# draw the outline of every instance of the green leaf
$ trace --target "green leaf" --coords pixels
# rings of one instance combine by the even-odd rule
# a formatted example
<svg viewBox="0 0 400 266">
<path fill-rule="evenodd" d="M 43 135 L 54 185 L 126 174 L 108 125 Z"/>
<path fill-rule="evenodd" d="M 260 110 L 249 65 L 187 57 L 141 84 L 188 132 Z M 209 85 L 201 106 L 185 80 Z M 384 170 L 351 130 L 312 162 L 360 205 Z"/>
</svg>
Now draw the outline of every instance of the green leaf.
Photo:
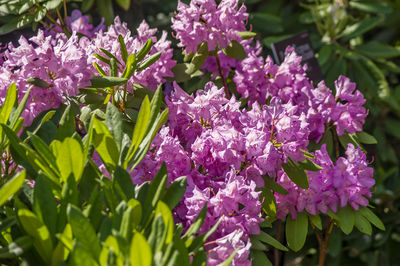
<svg viewBox="0 0 400 266">
<path fill-rule="evenodd" d="M 18 209 L 18 217 L 22 226 L 28 235 L 30 235 L 33 239 L 33 244 L 36 250 L 43 260 L 48 264 L 50 263 L 53 249 L 53 245 L 50 233 L 47 228 L 36 216 L 36 215 L 27 209 Z"/>
<path fill-rule="evenodd" d="M 261 230 L 259 235 L 253 235 L 251 236 L 261 241 L 278 249 L 283 251 L 287 251 L 289 250 L 276 239 L 271 236 L 263 231 L 262 232 Z"/>
<path fill-rule="evenodd" d="M 389 58 L 396 57 L 400 56 L 400 47 L 395 47 L 376 41 L 371 41 L 367 43 L 360 45 L 355 48 L 356 50 L 357 51 L 369 57 L 384 58 Z"/>
<path fill-rule="evenodd" d="M 51 87 L 50 84 L 49 84 L 45 81 L 39 78 L 30 78 L 26 79 L 26 81 L 27 82 L 37 87 L 42 88 L 49 88 Z"/>
<path fill-rule="evenodd" d="M 43 5 L 47 10 L 52 10 L 57 8 L 63 1 L 64 0 L 48 0 L 50 1 L 46 1 Z"/>
<path fill-rule="evenodd" d="M 333 50 L 331 45 L 324 45 L 318 53 L 318 58 L 317 56 L 318 62 L 321 66 L 326 64 L 331 56 L 332 54 L 332 50 Z"/>
<path fill-rule="evenodd" d="M 83 0 L 82 3 L 81 9 L 83 13 L 86 13 L 93 5 L 95 0 Z"/>
<path fill-rule="evenodd" d="M 96 2 L 96 6 L 100 15 L 101 18 L 102 16 L 105 20 L 105 24 L 108 25 L 112 24 L 115 16 L 114 17 L 114 12 L 113 5 L 111 0 L 97 0 Z"/>
<path fill-rule="evenodd" d="M 138 65 L 137 70 L 138 71 L 140 71 L 149 67 L 155 63 L 161 56 L 162 53 L 161 52 L 157 52 L 157 53 L 151 55 Z"/>
<path fill-rule="evenodd" d="M 338 219 L 339 217 L 338 223 L 339 221 L 339 226 L 343 232 L 347 235 L 352 231 L 354 226 L 355 220 L 354 210 L 350 207 L 349 206 L 345 206 L 345 207 L 339 209 L 337 213 Z"/>
<path fill-rule="evenodd" d="M 98 88 L 104 88 L 122 85 L 126 83 L 128 78 L 118 77 L 96 76 L 91 79 L 91 87 Z"/>
<path fill-rule="evenodd" d="M 246 58 L 246 53 L 242 45 L 238 42 L 234 40 L 232 40 L 230 44 L 227 47 L 222 50 L 224 54 L 228 56 L 229 57 L 234 58 L 240 60 L 242 60 Z"/>
<path fill-rule="evenodd" d="M 67 260 L 69 254 L 73 247 L 73 244 L 67 246 L 63 243 L 69 241 L 67 242 L 71 243 L 72 241 L 73 235 L 72 234 L 71 225 L 67 224 L 64 229 L 62 234 L 57 234 L 56 237 L 60 240 L 58 243 L 52 254 L 51 265 L 62 265 L 63 262 Z M 61 241 L 62 238 L 65 242 Z"/>
<path fill-rule="evenodd" d="M 85 159 L 83 153 L 83 149 L 80 143 L 76 139 L 68 137 L 64 139 L 65 140 L 57 145 L 56 161 L 63 181 L 66 182 L 68 177 L 72 174 L 78 184 L 81 179 L 84 167 Z"/>
<path fill-rule="evenodd" d="M 182 238 L 187 239 L 188 239 L 195 235 L 200 230 L 201 226 L 202 226 L 207 214 L 207 203 L 205 203 L 195 220 L 190 226 L 189 228 L 183 236 Z"/>
<path fill-rule="evenodd" d="M 259 32 L 270 33 L 279 33 L 284 31 L 284 29 L 282 25 L 282 21 L 281 16 L 272 14 L 264 13 L 259 12 L 261 13 L 254 13 L 250 15 L 250 18 L 249 23 L 254 26 L 255 31 Z"/>
<path fill-rule="evenodd" d="M 124 71 L 122 75 L 122 77 L 124 77 L 128 79 L 131 78 L 131 77 L 136 69 L 137 58 L 136 58 L 135 54 L 130 54 L 127 58 L 126 66 L 125 67 Z"/>
<path fill-rule="evenodd" d="M 128 53 L 125 43 L 124 38 L 119 33 L 118 38 L 118 40 L 120 44 L 121 54 L 123 60 L 126 64 L 128 57 Z M 129 3 L 130 5 L 130 0 L 118 0 L 120 1 L 124 1 Z M 128 8 L 129 10 L 129 7 Z"/>
<path fill-rule="evenodd" d="M 320 230 L 322 230 L 322 224 L 320 215 L 314 215 L 308 214 L 308 218 L 309 218 L 311 223 L 317 228 Z"/>
<path fill-rule="evenodd" d="M 350 7 L 366 12 L 372 13 L 383 14 L 387 14 L 392 13 L 393 9 L 385 3 L 383 1 L 382 3 L 369 1 L 365 1 L 353 0 L 354 1 L 349 1 L 349 3 Z"/>
<path fill-rule="evenodd" d="M 167 190 L 162 199 L 168 206 L 171 210 L 175 208 L 181 200 L 185 193 L 186 192 L 187 180 L 186 176 L 184 176 L 176 179 L 170 184 Z"/>
<path fill-rule="evenodd" d="M 131 178 L 127 171 L 121 167 L 117 166 L 113 174 L 113 176 L 114 186 L 118 185 L 121 189 L 125 195 L 127 199 L 131 199 L 134 198 L 134 192 L 135 188 Z"/>
<path fill-rule="evenodd" d="M 362 214 L 366 219 L 379 229 L 383 231 L 385 231 L 385 226 L 379 218 L 367 207 L 361 207 L 358 212 Z"/>
<path fill-rule="evenodd" d="M 308 228 L 308 222 L 307 215 L 303 212 L 297 214 L 297 219 L 293 220 L 291 216 L 287 216 L 286 223 L 286 237 L 288 245 L 292 250 L 296 252 L 300 250 L 304 245 L 307 236 Z"/>
<path fill-rule="evenodd" d="M 69 223 L 71 226 L 72 231 L 77 241 L 81 243 L 85 250 L 89 252 L 93 258 L 97 260 L 100 254 L 101 249 L 99 240 L 94 229 L 86 217 L 82 214 L 80 210 L 74 206 L 69 204 L 67 208 L 67 214 Z"/>
<path fill-rule="evenodd" d="M 119 153 L 118 147 L 113 138 L 111 134 L 105 125 L 99 120 L 94 118 L 93 123 L 94 129 L 96 133 L 93 139 L 94 145 L 102 160 L 107 168 L 110 172 L 118 165 Z"/>
<path fill-rule="evenodd" d="M 152 264 L 152 253 L 151 248 L 149 244 L 141 233 L 137 232 L 133 236 L 130 248 L 130 263 L 131 265 L 144 266 L 151 266 Z"/>
<path fill-rule="evenodd" d="M 19 172 L 12 178 L 0 188 L 0 206 L 1 206 L 12 196 L 20 189 L 24 182 L 26 175 L 26 171 L 24 170 L 20 172 Z"/>
<path fill-rule="evenodd" d="M 8 88 L 5 100 L 1 108 L 0 113 L 0 123 L 1 123 L 5 124 L 8 120 L 10 116 L 12 109 L 14 105 L 17 100 L 17 89 L 15 83 L 12 83 Z"/>
<path fill-rule="evenodd" d="M 123 131 L 122 128 L 122 116 L 118 109 L 112 104 L 109 102 L 107 103 L 106 116 L 106 125 L 112 136 L 113 136 L 118 148 L 118 150 L 121 150 L 122 140 Z"/>
<path fill-rule="evenodd" d="M 173 238 L 174 232 L 174 223 L 171 211 L 165 203 L 161 201 L 158 201 L 155 211 L 155 215 L 157 216 L 157 214 L 161 214 L 166 230 L 166 236 L 165 243 L 167 244 L 171 242 Z"/>
<path fill-rule="evenodd" d="M 225 261 L 217 265 L 220 266 L 230 266 L 233 260 L 236 255 L 236 254 L 238 251 L 238 249 L 236 249 Z"/>
<path fill-rule="evenodd" d="M 288 158 L 288 162 L 282 165 L 282 167 L 288 176 L 295 184 L 304 189 L 308 189 L 309 185 L 308 178 L 304 170 L 296 163 L 290 158 Z"/>
<path fill-rule="evenodd" d="M 21 101 L 18 105 L 16 110 L 13 112 L 12 113 L 10 119 L 10 124 L 12 128 L 14 127 L 21 115 L 24 110 L 25 107 L 29 96 L 31 91 L 32 87 L 29 87 L 27 91 L 25 92 L 24 96 Z"/>
<path fill-rule="evenodd" d="M 276 202 L 274 194 L 271 190 L 267 188 L 264 188 L 260 190 L 262 191 L 261 196 L 263 197 L 262 208 L 265 213 L 266 214 L 271 217 L 275 217 L 276 215 Z"/>
<path fill-rule="evenodd" d="M 368 235 L 371 235 L 372 231 L 372 227 L 369 221 L 359 212 L 354 212 L 355 220 L 354 224 L 357 229 L 361 232 Z"/>
<path fill-rule="evenodd" d="M 45 142 L 40 138 L 35 135 L 31 134 L 33 133 L 28 132 L 28 135 L 33 146 L 36 150 L 42 159 L 47 163 L 49 167 L 49 171 L 50 171 L 55 174 L 53 175 L 58 175 L 60 174 L 57 166 L 56 159 L 52 152 Z"/>
<path fill-rule="evenodd" d="M 361 143 L 368 144 L 378 144 L 378 142 L 375 137 L 363 131 L 361 132 L 357 132 L 356 134 L 357 138 Z"/>
<path fill-rule="evenodd" d="M 273 178 L 269 177 L 268 174 L 265 174 L 263 177 L 264 181 L 264 185 L 266 189 L 272 189 L 273 191 L 283 195 L 286 195 L 290 193 L 283 187 L 277 183 L 276 182 Z"/>
<path fill-rule="evenodd" d="M 382 22 L 382 18 L 380 17 L 371 17 L 373 18 L 368 18 L 361 21 L 353 24 L 346 27 L 340 35 L 340 37 L 342 37 L 348 40 L 361 35 L 376 27 L 376 26 Z"/>
<path fill-rule="evenodd" d="M 39 22 L 40 21 L 46 16 L 47 10 L 44 6 L 41 6 L 37 8 L 34 14 L 33 19 L 35 22 Z"/>
<path fill-rule="evenodd" d="M 243 40 L 247 40 L 253 38 L 257 35 L 257 33 L 248 31 L 244 31 L 242 32 L 238 32 L 238 34 L 242 39 Z"/>
<path fill-rule="evenodd" d="M 298 162 L 299 166 L 305 170 L 312 171 L 319 171 L 323 169 L 323 168 L 312 161 L 308 159 L 306 159 L 306 160 Z"/>
<path fill-rule="evenodd" d="M 72 109 L 71 105 L 68 105 L 63 114 L 61 118 L 57 135 L 57 139 L 61 140 L 61 141 L 68 137 L 72 137 L 75 131 L 75 118 Z"/>
<path fill-rule="evenodd" d="M 126 11 L 128 11 L 130 7 L 130 4 L 131 0 L 116 0 L 117 4 Z"/>
<path fill-rule="evenodd" d="M 56 234 L 57 217 L 57 204 L 52 192 L 51 188 L 46 179 L 43 175 L 39 174 L 38 178 L 36 180 L 33 192 L 33 209 L 37 216 L 40 221 L 45 224 L 49 231 L 52 237 Z"/>
<path fill-rule="evenodd" d="M 270 261 L 266 255 L 263 251 L 254 250 L 250 250 L 250 257 L 252 260 L 252 265 L 255 266 L 273 266 L 273 265 Z"/>
<path fill-rule="evenodd" d="M 167 171 L 165 163 L 163 161 L 162 167 L 161 165 L 160 169 L 155 176 L 147 192 L 146 197 L 144 202 L 144 206 L 146 206 L 143 213 L 142 224 L 146 224 L 151 212 L 157 205 L 162 195 L 165 191 L 167 182 Z"/>
<path fill-rule="evenodd" d="M 139 62 L 144 59 L 147 54 L 149 53 L 151 48 L 152 48 L 153 44 L 153 43 L 151 38 L 146 41 L 146 42 L 136 55 L 137 62 Z"/>
<path fill-rule="evenodd" d="M 203 42 L 197 47 L 197 51 L 194 55 L 191 61 L 186 70 L 186 74 L 188 74 L 190 75 L 197 71 L 203 64 L 208 56 L 208 44 L 207 42 Z"/>
<path fill-rule="evenodd" d="M 111 64 L 111 59 L 113 59 L 116 61 L 113 63 L 117 63 L 121 65 L 123 64 L 120 62 L 116 56 L 115 56 L 110 52 L 105 49 L 101 48 L 100 49 L 101 51 L 110 58 L 110 62 Z M 115 68 L 117 69 L 117 67 L 115 64 Z"/>
</svg>

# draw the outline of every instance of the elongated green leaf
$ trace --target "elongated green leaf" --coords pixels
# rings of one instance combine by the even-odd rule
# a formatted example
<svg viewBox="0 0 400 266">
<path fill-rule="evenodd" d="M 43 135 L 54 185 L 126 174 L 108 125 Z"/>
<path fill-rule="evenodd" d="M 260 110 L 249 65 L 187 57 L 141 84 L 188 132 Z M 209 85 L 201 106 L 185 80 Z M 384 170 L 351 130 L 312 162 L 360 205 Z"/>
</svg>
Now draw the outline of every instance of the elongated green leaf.
<svg viewBox="0 0 400 266">
<path fill-rule="evenodd" d="M 147 54 L 148 54 L 150 50 L 153 45 L 152 39 L 151 38 L 146 41 L 146 42 L 136 55 L 137 62 L 139 62 L 144 59 Z"/>
<path fill-rule="evenodd" d="M 25 107 L 32 88 L 33 87 L 29 87 L 27 91 L 26 91 L 24 96 L 18 105 L 17 109 L 11 114 L 10 120 L 10 124 L 12 128 L 14 127 L 21 115 Z"/>
<path fill-rule="evenodd" d="M 152 264 L 152 253 L 151 248 L 149 244 L 141 233 L 137 232 L 133 236 L 130 249 L 130 263 L 131 265 L 144 266 L 151 266 Z"/>
<path fill-rule="evenodd" d="M 356 47 L 356 51 L 357 51 L 369 57 L 385 58 L 389 58 L 396 57 L 400 56 L 400 47 L 395 47 L 376 41 L 372 41 L 365 44 Z"/>
<path fill-rule="evenodd" d="M 57 166 L 56 159 L 49 147 L 46 144 L 42 139 L 28 132 L 28 136 L 29 136 L 31 142 L 38 153 L 56 175 L 59 175 L 59 171 Z"/>
<path fill-rule="evenodd" d="M 57 139 L 61 140 L 61 141 L 68 137 L 70 137 L 74 134 L 75 130 L 75 118 L 72 109 L 71 105 L 68 105 L 63 114 L 60 121 L 57 137 Z"/>
<path fill-rule="evenodd" d="M 304 245 L 307 236 L 308 228 L 308 222 L 307 215 L 303 212 L 297 214 L 297 217 L 294 221 L 291 216 L 288 216 L 286 220 L 286 237 L 288 245 L 292 250 L 296 252 L 300 250 Z"/>
<path fill-rule="evenodd" d="M 0 123 L 1 123 L 5 124 L 8 120 L 10 116 L 12 109 L 14 105 L 17 100 L 17 89 L 15 83 L 13 83 L 8 87 L 6 97 L 3 106 L 1 107 L 0 114 Z"/>
<path fill-rule="evenodd" d="M 118 60 L 118 58 L 116 57 L 111 53 L 105 49 L 101 48 L 100 49 L 101 51 L 110 58 L 110 66 L 111 64 L 111 59 L 114 59 L 115 61 L 115 63 L 117 63 L 121 65 L 123 64 Z"/>
<path fill-rule="evenodd" d="M 361 207 L 359 210 L 360 213 L 370 222 L 375 226 L 381 230 L 385 231 L 385 226 L 381 220 L 367 207 Z"/>
<path fill-rule="evenodd" d="M 46 179 L 43 175 L 39 175 L 36 180 L 34 189 L 33 194 L 33 208 L 38 218 L 42 223 L 46 225 L 51 235 L 54 236 L 56 232 L 57 218 L 57 206 L 56 201 L 51 190 L 51 188 Z"/>
<path fill-rule="evenodd" d="M 151 55 L 138 65 L 137 70 L 138 71 L 140 71 L 147 68 L 152 65 L 160 58 L 162 53 L 161 52 L 157 52 L 157 53 Z"/>
<path fill-rule="evenodd" d="M 43 260 L 48 264 L 50 263 L 53 249 L 53 245 L 50 234 L 46 226 L 37 218 L 35 214 L 26 209 L 18 209 L 18 217 L 24 229 L 27 233 L 29 235 L 33 238 L 33 244 L 36 250 Z"/>
<path fill-rule="evenodd" d="M 173 238 L 174 232 L 174 223 L 171 211 L 165 203 L 161 201 L 158 201 L 155 211 L 155 215 L 160 214 L 161 214 L 166 230 L 166 236 L 165 243 L 167 244 L 171 242 Z"/>
<path fill-rule="evenodd" d="M 252 265 L 255 266 L 271 266 L 273 265 L 269 260 L 268 258 L 263 251 L 253 250 L 251 250 L 250 253 L 250 257 L 252 260 Z"/>
<path fill-rule="evenodd" d="M 287 163 L 282 165 L 282 167 L 287 175 L 295 184 L 302 188 L 307 189 L 308 189 L 309 185 L 308 178 L 305 172 L 299 165 L 295 163 L 292 159 L 288 158 L 288 162 Z"/>
<path fill-rule="evenodd" d="M 181 200 L 184 195 L 186 190 L 187 180 L 186 176 L 184 176 L 176 179 L 170 184 L 165 194 L 162 199 L 168 206 L 171 210 L 174 209 Z"/>
<path fill-rule="evenodd" d="M 359 212 L 354 212 L 355 219 L 354 224 L 357 229 L 361 232 L 368 235 L 371 235 L 372 231 L 372 227 L 370 223 L 367 218 L 366 218 Z"/>
<path fill-rule="evenodd" d="M 305 170 L 312 171 L 318 171 L 324 169 L 312 161 L 308 159 L 306 159 L 306 160 L 298 162 L 299 166 Z"/>
<path fill-rule="evenodd" d="M 123 135 L 122 126 L 122 118 L 121 114 L 117 108 L 112 104 L 108 101 L 106 112 L 106 125 L 112 136 L 113 136 L 118 148 L 118 150 L 121 150 L 122 140 L 122 133 Z"/>
<path fill-rule="evenodd" d="M 272 178 L 267 175 L 269 174 L 267 174 L 263 176 L 264 181 L 264 185 L 266 189 L 270 189 L 273 190 L 273 191 L 283 195 L 287 195 L 288 193 L 288 191 L 280 185 Z"/>
<path fill-rule="evenodd" d="M 72 240 L 73 237 L 72 232 L 71 225 L 67 224 L 62 234 L 58 234 L 56 235 L 58 239 L 61 239 L 68 240 L 64 242 L 68 242 L 72 244 L 67 246 L 66 246 L 63 241 L 60 240 L 57 245 L 53 252 L 51 262 L 53 263 L 50 265 L 62 265 L 62 261 L 63 262 L 67 259 L 69 254 L 73 247 Z"/>
<path fill-rule="evenodd" d="M 108 170 L 110 171 L 114 169 L 118 163 L 119 156 L 119 152 L 118 147 L 113 138 L 111 134 L 104 123 L 96 119 L 93 120 L 94 129 L 96 133 L 95 137 L 93 139 L 93 143 L 101 158 Z"/>
<path fill-rule="evenodd" d="M 246 53 L 242 45 L 238 42 L 234 40 L 232 40 L 230 44 L 224 49 L 223 50 L 224 54 L 228 56 L 229 57 L 234 58 L 240 60 L 244 60 L 242 59 L 246 58 Z"/>
<path fill-rule="evenodd" d="M 243 40 L 247 40 L 253 38 L 258 34 L 254 32 L 244 31 L 242 32 L 238 32 L 238 34 L 242 39 Z"/>
<path fill-rule="evenodd" d="M 126 64 L 128 58 L 128 54 L 124 39 L 121 34 L 118 35 L 118 40 L 120 44 L 121 54 L 123 60 Z M 127 1 L 130 3 L 130 0 Z"/>
<path fill-rule="evenodd" d="M 97 260 L 100 254 L 101 249 L 99 240 L 94 229 L 88 220 L 81 212 L 79 209 L 72 205 L 68 205 L 67 210 L 68 220 L 71 227 L 73 233 L 78 242 L 80 242 L 82 246 L 85 250 L 89 252 L 93 258 Z"/>
<path fill-rule="evenodd" d="M 276 239 L 271 236 L 263 231 L 262 232 L 261 230 L 259 235 L 255 235 L 251 236 L 261 241 L 278 249 L 283 251 L 287 251 L 289 250 Z"/>
<path fill-rule="evenodd" d="M 24 182 L 26 175 L 26 171 L 24 170 L 17 174 L 5 184 L 0 188 L 0 206 L 2 206 L 8 199 L 8 198 L 12 196 L 20 189 Z"/>
<path fill-rule="evenodd" d="M 134 198 L 134 185 L 130 176 L 126 170 L 119 166 L 117 166 L 113 174 L 114 186 L 118 185 L 121 189 L 125 195 L 127 199 L 131 199 Z"/>
<path fill-rule="evenodd" d="M 124 167 L 127 168 L 128 163 L 130 159 L 136 151 L 138 148 L 144 137 L 148 127 L 150 119 L 150 113 L 151 111 L 149 98 L 146 96 L 143 101 L 139 113 L 137 120 L 137 122 L 134 129 L 131 145 L 128 152 L 128 157 L 124 162 Z"/>
<path fill-rule="evenodd" d="M 263 188 L 261 194 L 263 198 L 262 207 L 264 213 L 271 217 L 275 217 L 276 213 L 276 202 L 275 197 L 272 191 L 268 188 Z"/>
<path fill-rule="evenodd" d="M 317 228 L 320 230 L 322 230 L 322 224 L 320 215 L 314 215 L 308 214 L 308 218 L 309 218 L 311 223 Z"/>
<path fill-rule="evenodd" d="M 126 65 L 122 75 L 122 77 L 129 79 L 133 74 L 136 69 L 137 58 L 136 58 L 135 54 L 130 54 L 127 59 Z"/>
<path fill-rule="evenodd" d="M 367 133 L 362 131 L 363 132 L 357 132 L 356 134 L 357 138 L 361 143 L 368 144 L 378 144 L 378 143 L 375 137 Z"/>
<path fill-rule="evenodd" d="M 207 203 L 205 203 L 203 207 L 199 213 L 195 220 L 190 226 L 182 238 L 187 239 L 188 239 L 195 235 L 200 229 L 203 224 L 206 217 L 207 211 Z"/>
<path fill-rule="evenodd" d="M 347 26 L 342 33 L 341 36 L 342 37 L 348 40 L 349 39 L 359 36 L 372 29 L 382 22 L 382 19 L 379 17 L 371 17 L 373 18 L 368 18 L 354 24 Z"/>
<path fill-rule="evenodd" d="M 192 74 L 196 71 L 202 66 L 206 59 L 208 55 L 208 44 L 207 42 L 203 42 L 198 46 L 197 51 L 194 55 L 191 61 L 191 62 L 186 70 L 186 73 L 190 75 L 191 74 Z"/>
<path fill-rule="evenodd" d="M 63 142 L 58 145 L 58 150 L 56 156 L 56 161 L 63 181 L 66 182 L 69 177 L 72 173 L 78 184 L 81 179 L 84 167 L 85 159 L 83 153 L 83 149 L 80 143 L 76 139 L 72 138 L 65 138 Z"/>
<path fill-rule="evenodd" d="M 116 0 L 117 4 L 126 11 L 128 11 L 130 7 L 131 0 Z"/>
<path fill-rule="evenodd" d="M 91 87 L 98 88 L 103 88 L 117 86 L 124 84 L 127 82 L 127 79 L 122 77 L 118 77 L 96 76 L 91 79 Z"/>
<path fill-rule="evenodd" d="M 339 219 L 339 226 L 344 233 L 348 235 L 353 229 L 355 221 L 355 218 L 354 211 L 351 207 L 347 206 L 344 207 L 339 209 L 337 213 L 337 215 Z"/>
<path fill-rule="evenodd" d="M 238 251 L 238 249 L 236 249 L 225 261 L 217 265 L 220 266 L 230 266 L 232 262 Z"/>
<path fill-rule="evenodd" d="M 382 3 L 369 1 L 364 1 L 352 0 L 354 1 L 349 1 L 349 3 L 350 7 L 363 11 L 372 13 L 383 14 L 387 14 L 392 12 L 393 10 L 392 8 L 385 3 L 383 1 Z"/>
</svg>

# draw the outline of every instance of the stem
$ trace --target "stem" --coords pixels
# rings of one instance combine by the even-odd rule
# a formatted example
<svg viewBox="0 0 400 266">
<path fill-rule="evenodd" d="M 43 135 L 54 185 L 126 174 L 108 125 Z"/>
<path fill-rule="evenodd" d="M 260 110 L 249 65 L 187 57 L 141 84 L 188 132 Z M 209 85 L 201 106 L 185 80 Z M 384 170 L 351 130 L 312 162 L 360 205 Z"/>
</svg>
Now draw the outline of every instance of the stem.
<svg viewBox="0 0 400 266">
<path fill-rule="evenodd" d="M 228 86 L 222 71 L 221 63 L 219 58 L 218 53 L 215 55 L 218 68 L 220 76 L 222 80 L 224 87 L 225 95 L 227 99 L 230 99 L 230 95 Z"/>
<path fill-rule="evenodd" d="M 56 25 L 62 29 L 63 27 L 49 15 L 46 13 L 46 18 L 48 18 L 50 22 L 51 22 Z"/>
<path fill-rule="evenodd" d="M 332 129 L 331 127 L 332 136 L 335 147 L 335 149 L 336 161 L 340 156 L 340 152 L 339 141 L 337 133 L 335 129 L 335 127 L 333 127 Z"/>
<path fill-rule="evenodd" d="M 274 266 L 279 266 L 280 260 L 280 253 L 278 249 L 276 248 L 274 248 Z M 276 238 L 279 243 L 280 241 L 281 232 L 282 224 L 282 220 L 279 220 L 278 222 L 277 229 Z"/>
<path fill-rule="evenodd" d="M 67 25 L 68 24 L 67 19 L 67 9 L 66 0 L 64 0 L 63 3 L 64 14 L 65 24 Z"/>
<path fill-rule="evenodd" d="M 333 228 L 333 221 L 329 216 L 328 221 L 328 225 L 325 232 L 324 237 L 320 245 L 320 250 L 319 255 L 318 266 L 323 266 L 325 263 L 327 247 L 328 247 L 328 241 Z"/>
</svg>

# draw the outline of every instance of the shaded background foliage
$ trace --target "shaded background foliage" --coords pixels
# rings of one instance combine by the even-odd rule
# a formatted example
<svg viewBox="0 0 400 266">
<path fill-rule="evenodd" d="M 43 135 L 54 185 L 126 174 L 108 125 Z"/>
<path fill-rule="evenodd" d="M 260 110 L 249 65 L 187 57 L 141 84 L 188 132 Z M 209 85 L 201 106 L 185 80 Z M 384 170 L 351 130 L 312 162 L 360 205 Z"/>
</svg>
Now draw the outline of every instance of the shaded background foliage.
<svg viewBox="0 0 400 266">
<path fill-rule="evenodd" d="M 246 0 L 246 4 L 250 15 L 249 23 L 257 34 L 257 38 L 264 46 L 263 53 L 272 56 L 271 43 L 278 41 L 301 32 L 308 31 L 321 68 L 328 86 L 333 89 L 333 80 L 340 74 L 346 75 L 358 84 L 357 89 L 361 90 L 367 99 L 367 107 L 370 111 L 365 127 L 366 131 L 372 133 L 378 140 L 378 145 L 366 145 L 369 154 L 374 155 L 369 159 L 374 161 L 376 188 L 373 200 L 376 206 L 375 213 L 385 222 L 386 232 L 375 230 L 372 236 L 363 235 L 356 230 L 346 237 L 335 228 L 329 243 L 327 265 L 394 265 L 400 261 L 400 255 L 397 251 L 400 247 L 400 214 L 399 209 L 400 199 L 399 161 L 400 152 L 397 148 L 400 142 L 400 0 L 368 1 L 351 1 L 342 0 L 330 1 Z M 144 19 L 152 26 L 162 30 L 170 27 L 170 21 L 177 4 L 177 0 L 84 0 L 68 2 L 68 11 L 78 8 L 90 16 L 96 26 L 104 16 L 106 24 L 110 24 L 117 15 L 133 29 Z M 305 246 L 298 254 L 285 253 L 281 262 L 308 265 L 317 263 L 317 240 L 311 236 Z M 18 39 L 22 32 L 26 37 L 33 31 L 28 27 L 1 36 L 0 40 L 3 44 Z M 0 16 L 0 28 L 8 22 L 9 16 Z M 182 55 L 175 48 L 177 58 Z M 276 228 L 272 228 L 271 233 L 276 232 Z M 174 41 L 173 36 L 169 38 Z"/>
</svg>

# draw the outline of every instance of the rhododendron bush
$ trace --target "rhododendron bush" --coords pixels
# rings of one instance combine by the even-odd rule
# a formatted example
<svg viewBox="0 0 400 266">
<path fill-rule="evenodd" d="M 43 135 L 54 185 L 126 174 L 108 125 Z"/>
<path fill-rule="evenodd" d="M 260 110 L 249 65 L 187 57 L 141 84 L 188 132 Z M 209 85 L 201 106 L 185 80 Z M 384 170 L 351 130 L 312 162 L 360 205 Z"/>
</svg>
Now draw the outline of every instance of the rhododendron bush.
<svg viewBox="0 0 400 266">
<path fill-rule="evenodd" d="M 373 225 L 384 231 L 384 227 L 369 205 L 375 183 L 371 161 L 362 145 L 376 142 L 372 136 L 362 131 L 368 112 L 364 105 L 366 101 L 354 82 L 344 76 L 339 76 L 331 89 L 323 81 L 315 83 L 307 77 L 305 66 L 293 47 L 287 47 L 284 61 L 279 65 L 262 53 L 263 49 L 247 22 L 249 15 L 244 4 L 237 0 L 193 0 L 188 3 L 179 2 L 172 20 L 171 32 L 153 30 L 144 20 L 136 30 L 130 30 L 117 16 L 110 26 L 89 24 L 89 19 L 77 10 L 72 11 L 71 16 L 57 19 L 55 27 L 40 28 L 32 38 L 21 37 L 16 45 L 10 43 L 1 55 L 0 71 L 1 135 L 1 226 L 2 230 L 0 259 L 5 261 L 52 264 L 172 265 L 202 264 L 213 265 L 270 265 L 268 249 L 300 251 L 307 239 L 309 228 L 313 230 L 319 245 L 319 265 L 324 265 L 329 236 L 335 225 L 348 235 L 355 227 L 364 234 L 371 234 Z M 270 230 L 285 223 L 286 242 Z"/>
</svg>

